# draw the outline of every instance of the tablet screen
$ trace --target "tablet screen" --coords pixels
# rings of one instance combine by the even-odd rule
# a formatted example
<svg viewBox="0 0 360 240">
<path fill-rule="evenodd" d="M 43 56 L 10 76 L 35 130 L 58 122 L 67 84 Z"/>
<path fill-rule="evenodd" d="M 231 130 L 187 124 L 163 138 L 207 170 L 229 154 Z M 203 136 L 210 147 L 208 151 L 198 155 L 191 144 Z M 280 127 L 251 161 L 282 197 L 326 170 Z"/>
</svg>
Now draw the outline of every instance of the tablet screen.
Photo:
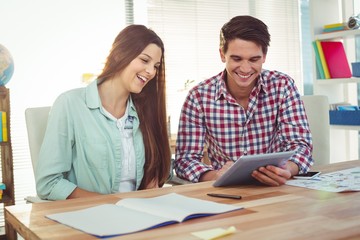
<svg viewBox="0 0 360 240">
<path fill-rule="evenodd" d="M 295 154 L 295 151 L 289 151 L 287 152 L 269 153 L 265 154 L 249 155 L 245 155 L 239 158 L 221 177 L 214 182 L 213 186 L 216 187 L 233 185 L 237 185 L 253 183 L 256 181 L 251 175 L 252 172 L 260 167 L 270 165 L 279 166 L 284 165 L 286 161 L 290 159 L 293 154 Z"/>
</svg>

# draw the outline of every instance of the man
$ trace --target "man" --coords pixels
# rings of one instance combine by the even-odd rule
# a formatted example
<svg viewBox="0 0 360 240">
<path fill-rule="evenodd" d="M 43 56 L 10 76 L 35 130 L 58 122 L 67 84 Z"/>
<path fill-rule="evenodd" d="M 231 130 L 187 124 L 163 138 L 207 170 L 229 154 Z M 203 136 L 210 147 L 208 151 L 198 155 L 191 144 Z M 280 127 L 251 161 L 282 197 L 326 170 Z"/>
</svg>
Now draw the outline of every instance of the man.
<svg viewBox="0 0 360 240">
<path fill-rule="evenodd" d="M 238 16 L 233 18 L 222 27 L 220 34 L 220 56 L 226 70 L 200 83 L 189 92 L 182 108 L 179 125 L 176 148 L 175 170 L 178 176 L 193 182 L 216 180 L 242 155 L 289 151 L 297 151 L 289 160 L 284 167 L 264 166 L 253 172 L 252 176 L 261 183 L 272 186 L 278 186 L 283 184 L 294 175 L 307 172 L 313 163 L 312 154 L 312 139 L 303 105 L 293 79 L 284 73 L 262 69 L 262 65 L 265 61 L 270 39 L 270 35 L 266 25 L 260 20 L 250 16 Z M 211 166 L 202 162 L 204 145 L 206 147 Z"/>
</svg>

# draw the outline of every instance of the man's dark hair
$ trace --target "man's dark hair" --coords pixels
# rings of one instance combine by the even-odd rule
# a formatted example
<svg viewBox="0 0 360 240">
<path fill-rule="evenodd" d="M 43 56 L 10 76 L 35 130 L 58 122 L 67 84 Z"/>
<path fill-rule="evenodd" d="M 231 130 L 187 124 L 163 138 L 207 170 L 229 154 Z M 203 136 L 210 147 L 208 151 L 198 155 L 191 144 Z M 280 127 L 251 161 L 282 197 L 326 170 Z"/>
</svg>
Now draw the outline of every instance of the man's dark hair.
<svg viewBox="0 0 360 240">
<path fill-rule="evenodd" d="M 260 20 L 251 16 L 237 16 L 232 18 L 229 22 L 225 23 L 221 29 L 220 34 L 220 47 L 225 54 L 228 49 L 228 45 L 229 41 L 239 38 L 238 39 L 255 42 L 259 46 L 261 46 L 263 53 L 266 54 L 267 52 L 270 40 L 270 36 L 267 25 Z"/>
</svg>

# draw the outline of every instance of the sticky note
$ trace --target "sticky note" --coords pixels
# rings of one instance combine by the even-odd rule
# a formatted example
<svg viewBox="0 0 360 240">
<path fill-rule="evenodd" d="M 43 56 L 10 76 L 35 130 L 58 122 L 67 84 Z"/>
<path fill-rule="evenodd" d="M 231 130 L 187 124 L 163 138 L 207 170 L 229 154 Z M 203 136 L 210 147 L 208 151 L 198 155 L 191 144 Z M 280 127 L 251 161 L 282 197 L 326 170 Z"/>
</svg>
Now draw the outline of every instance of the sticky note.
<svg viewBox="0 0 360 240">
<path fill-rule="evenodd" d="M 232 234 L 236 232 L 236 228 L 233 226 L 232 226 L 227 229 L 220 228 L 216 228 L 202 231 L 194 232 L 191 234 L 201 239 L 206 240 L 210 240 L 222 237 L 227 235 Z"/>
</svg>

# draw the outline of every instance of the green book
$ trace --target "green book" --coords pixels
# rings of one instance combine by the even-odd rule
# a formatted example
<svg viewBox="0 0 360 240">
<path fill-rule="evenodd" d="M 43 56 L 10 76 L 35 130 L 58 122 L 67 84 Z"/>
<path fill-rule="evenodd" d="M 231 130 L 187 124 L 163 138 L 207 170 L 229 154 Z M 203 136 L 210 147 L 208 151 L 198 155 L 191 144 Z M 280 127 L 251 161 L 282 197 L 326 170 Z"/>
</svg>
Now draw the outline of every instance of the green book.
<svg viewBox="0 0 360 240">
<path fill-rule="evenodd" d="M 321 79 L 325 79 L 325 76 L 321 61 L 319 54 L 319 52 L 317 46 L 316 41 L 313 41 L 312 43 L 314 50 L 315 54 L 316 64 L 317 74 L 318 74 L 317 78 Z"/>
</svg>

